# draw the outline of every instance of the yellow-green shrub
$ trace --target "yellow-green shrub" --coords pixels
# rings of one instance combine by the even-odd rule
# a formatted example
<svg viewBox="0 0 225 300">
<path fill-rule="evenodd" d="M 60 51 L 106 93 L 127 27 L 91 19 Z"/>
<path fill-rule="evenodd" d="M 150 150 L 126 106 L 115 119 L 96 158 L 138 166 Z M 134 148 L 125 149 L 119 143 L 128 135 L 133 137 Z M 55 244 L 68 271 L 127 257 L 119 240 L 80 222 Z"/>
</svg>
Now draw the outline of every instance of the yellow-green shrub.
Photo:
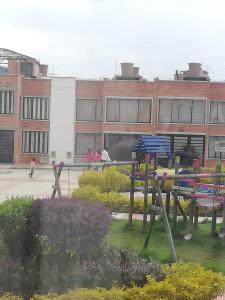
<svg viewBox="0 0 225 300">
<path fill-rule="evenodd" d="M 128 212 L 130 203 L 129 196 L 127 196 L 117 192 L 102 193 L 99 188 L 100 187 L 88 185 L 86 186 L 82 186 L 73 191 L 72 196 L 74 198 L 91 201 L 97 201 L 102 203 L 112 210 L 112 211 L 123 212 Z M 143 213 L 144 201 L 143 197 L 135 197 L 134 202 L 134 208 L 133 212 L 136 213 Z M 181 206 L 186 213 L 187 213 L 189 209 L 190 201 L 182 200 L 181 198 L 180 202 Z M 148 197 L 148 204 L 150 207 L 152 199 L 150 195 Z M 170 204 L 172 207 L 173 203 L 173 198 L 171 198 L 171 202 Z M 166 204 L 165 198 L 163 201 L 164 205 Z"/>
<path fill-rule="evenodd" d="M 157 281 L 151 277 L 147 277 L 147 283 L 142 287 L 133 286 L 132 288 L 117 288 L 115 287 L 109 290 L 103 288 L 87 289 L 76 289 L 68 293 L 58 296 L 54 295 L 38 296 L 33 297 L 32 300 L 45 300 L 49 299 L 56 300 L 113 300 L 170 300 L 207 300 L 215 298 L 218 295 L 222 293 L 225 287 L 225 276 L 221 273 L 216 273 L 209 270 L 206 270 L 198 264 L 192 264 L 176 263 L 171 266 L 165 265 L 164 268 L 165 279 L 161 281 Z"/>
<path fill-rule="evenodd" d="M 129 197 L 114 191 L 107 193 L 100 192 L 99 188 L 100 187 L 87 185 L 88 186 L 82 186 L 78 188 L 72 193 L 72 197 L 77 198 L 83 200 L 94 201 L 98 201 L 104 204 L 113 211 L 126 212 L 128 212 L 130 202 Z M 143 198 L 137 197 L 135 197 L 134 206 L 134 211 L 138 213 L 144 212 L 143 211 Z"/>
<path fill-rule="evenodd" d="M 122 289 L 116 287 L 109 290 L 104 289 L 106 288 L 84 289 L 76 289 L 68 293 L 61 295 L 42 295 L 38 296 L 38 295 L 34 296 L 31 300 L 48 300 L 46 299 L 59 300 L 123 300 L 126 293 L 126 291 Z"/>
<path fill-rule="evenodd" d="M 78 182 L 80 186 L 83 186 L 90 185 L 99 187 L 100 191 L 103 192 L 107 192 L 116 191 L 118 192 L 129 191 L 130 187 L 130 180 L 128 176 L 117 171 L 116 167 L 112 166 L 114 167 L 109 167 L 105 168 L 101 171 L 97 172 L 92 170 L 85 171 L 83 175 L 80 176 Z"/>
</svg>

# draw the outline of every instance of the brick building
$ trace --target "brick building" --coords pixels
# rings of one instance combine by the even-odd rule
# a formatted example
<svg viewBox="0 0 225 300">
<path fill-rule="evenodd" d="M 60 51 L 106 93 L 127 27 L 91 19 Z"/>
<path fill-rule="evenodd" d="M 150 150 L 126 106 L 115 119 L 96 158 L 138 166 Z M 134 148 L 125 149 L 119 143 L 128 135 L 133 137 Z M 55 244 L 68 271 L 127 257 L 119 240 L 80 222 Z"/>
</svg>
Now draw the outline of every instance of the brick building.
<svg viewBox="0 0 225 300">
<path fill-rule="evenodd" d="M 225 83 L 210 81 L 207 72 L 202 70 L 199 63 L 189 63 L 189 71 L 175 72 L 175 80 L 161 80 L 157 78 L 153 81 L 144 80 L 139 74 L 138 68 L 129 63 L 122 64 L 122 73 L 112 79 L 94 80 L 83 80 L 70 77 L 47 77 L 47 67 L 35 59 L 6 49 L 0 49 L 0 60 L 1 64 L 0 73 L 0 163 L 27 163 L 33 156 L 41 163 L 47 163 L 53 160 L 71 162 L 82 160 L 87 148 L 100 149 L 105 145 L 109 146 L 112 157 L 116 158 L 116 148 L 122 144 L 132 144 L 140 134 L 162 134 L 167 136 L 171 146 L 172 153 L 181 150 L 185 144 L 193 144 L 199 155 L 203 156 L 205 165 L 211 165 L 215 163 L 216 154 L 215 149 L 215 141 L 225 141 Z M 221 152 L 221 158 L 225 160 L 225 154 Z"/>
</svg>

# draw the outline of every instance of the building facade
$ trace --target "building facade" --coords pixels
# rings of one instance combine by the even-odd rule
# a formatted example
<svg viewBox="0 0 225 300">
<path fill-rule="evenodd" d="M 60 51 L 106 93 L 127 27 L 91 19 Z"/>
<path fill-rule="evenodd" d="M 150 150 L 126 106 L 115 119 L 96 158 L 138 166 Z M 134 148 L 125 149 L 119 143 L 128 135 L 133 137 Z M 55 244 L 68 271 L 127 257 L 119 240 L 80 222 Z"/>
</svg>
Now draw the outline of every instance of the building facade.
<svg viewBox="0 0 225 300">
<path fill-rule="evenodd" d="M 194 146 L 198 154 L 203 157 L 205 166 L 214 165 L 216 156 L 215 147 L 216 141 L 225 141 L 225 83 L 209 81 L 207 72 L 201 70 L 201 64 L 189 64 L 189 70 L 181 72 L 176 71 L 174 80 L 161 80 L 157 78 L 152 81 L 145 80 L 138 74 L 138 68 L 128 63 L 123 65 L 121 75 L 117 75 L 113 79 L 91 80 L 83 80 L 70 77 L 47 77 L 47 66 L 30 57 L 5 49 L 0 49 L 0 58 L 5 61 L 0 73 L 0 163 L 28 163 L 34 156 L 39 163 L 48 163 L 52 160 L 70 162 L 81 161 L 88 148 L 95 150 L 102 149 L 106 144 L 110 149 L 111 154 L 115 159 L 120 159 L 118 149 L 121 145 L 132 144 L 140 134 L 166 135 L 171 146 L 172 153 L 181 150 L 184 145 L 190 144 Z M 225 159 L 225 153 L 220 153 L 220 158 Z"/>
</svg>

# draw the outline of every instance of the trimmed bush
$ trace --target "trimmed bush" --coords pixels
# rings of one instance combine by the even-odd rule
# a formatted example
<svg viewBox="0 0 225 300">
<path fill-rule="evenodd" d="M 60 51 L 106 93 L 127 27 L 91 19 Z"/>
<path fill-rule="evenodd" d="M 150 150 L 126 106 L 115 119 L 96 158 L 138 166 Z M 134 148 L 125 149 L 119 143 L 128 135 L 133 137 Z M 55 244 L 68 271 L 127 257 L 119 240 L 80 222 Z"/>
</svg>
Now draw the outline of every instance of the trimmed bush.
<svg viewBox="0 0 225 300">
<path fill-rule="evenodd" d="M 148 299 L 157 300 L 175 300 L 173 299 L 182 300 L 209 300 L 214 298 L 222 293 L 225 287 L 225 276 L 220 273 L 216 273 L 206 270 L 198 264 L 190 264 L 179 263 L 164 267 L 165 279 L 161 281 L 157 281 L 153 278 L 149 276 L 147 278 L 147 283 L 142 287 L 134 286 L 130 288 L 121 288 L 115 287 L 109 290 L 101 288 L 89 289 L 76 289 L 66 294 L 57 296 L 58 295 L 35 296 L 32 300 L 45 300 L 50 299 L 57 300 L 85 300 L 98 299 L 106 300 L 110 299 L 123 300 L 150 300 Z"/>
<path fill-rule="evenodd" d="M 23 300 L 23 298 L 19 296 L 9 293 L 6 293 L 8 294 L 4 294 L 3 296 L 0 296 L 0 300 Z"/>
<path fill-rule="evenodd" d="M 78 181 L 80 186 L 84 186 L 89 185 L 94 186 L 99 188 L 101 192 L 113 192 L 111 191 L 120 192 L 129 191 L 130 189 L 130 180 L 128 176 L 123 174 L 117 171 L 117 168 L 113 166 L 114 167 L 107 167 L 103 169 L 104 170 L 98 172 L 91 170 L 85 171 L 83 175 L 80 176 Z"/>
<path fill-rule="evenodd" d="M 94 186 L 83 186 L 78 188 L 72 193 L 72 197 L 84 200 L 95 202 L 100 202 L 106 206 L 112 211 L 117 212 L 128 212 L 130 203 L 129 197 L 120 193 L 114 192 L 104 193 L 100 192 L 99 188 Z M 134 202 L 134 213 L 143 213 L 144 203 L 143 197 L 135 197 Z M 184 211 L 187 213 L 189 209 L 190 203 L 189 201 L 181 200 L 180 199 L 180 203 Z M 151 196 L 148 196 L 148 205 L 151 205 Z M 171 199 L 171 207 L 173 204 L 173 199 Z M 165 204 L 165 199 L 164 201 L 164 206 Z"/>
<path fill-rule="evenodd" d="M 128 212 L 129 207 L 129 203 L 130 201 L 128 197 L 124 195 L 117 192 L 102 193 L 98 187 L 94 186 L 82 186 L 78 188 L 72 193 L 72 197 L 80 199 L 95 202 L 100 202 L 106 206 L 112 211 L 123 212 Z M 141 198 L 135 198 L 134 208 L 135 212 L 143 213 L 143 199 Z"/>
<path fill-rule="evenodd" d="M 124 300 L 124 295 L 125 297 L 126 291 L 115 287 L 107 291 L 105 288 L 85 289 L 86 288 L 78 289 L 74 290 L 62 295 L 51 294 L 47 295 L 36 295 L 30 300 L 50 300 L 48 299 L 57 300 L 55 299 L 64 300 Z"/>
<path fill-rule="evenodd" d="M 50 253 L 55 254 L 55 252 L 71 256 L 76 253 L 82 256 L 87 255 L 94 248 L 99 246 L 107 231 L 110 220 L 110 212 L 106 207 L 101 205 L 101 203 L 85 202 L 76 199 L 62 198 L 50 199 L 42 199 L 34 200 L 27 219 L 28 224 L 31 229 L 33 236 L 38 236 L 38 238 L 41 242 L 41 246 Z"/>
<path fill-rule="evenodd" d="M 0 260 L 0 293 L 5 292 L 3 293 L 8 292 L 18 294 L 20 294 L 21 290 L 22 274 L 22 268 L 21 261 L 18 259 L 13 259 L 9 257 L 1 255 Z M 8 294 L 9 299 L 11 294 Z"/>
<path fill-rule="evenodd" d="M 91 260 L 87 260 L 84 266 L 85 270 L 89 277 L 90 282 L 86 285 L 89 287 L 97 287 L 95 286 L 111 288 L 114 281 L 119 287 L 125 285 L 130 287 L 132 283 L 136 283 L 139 287 L 146 283 L 146 276 L 149 275 L 153 276 L 157 280 L 161 280 L 163 276 L 161 265 L 149 259 L 140 258 L 137 253 L 131 250 L 127 249 L 122 249 L 118 247 L 108 245 L 105 243 L 103 243 L 97 252 L 92 256 Z"/>
<path fill-rule="evenodd" d="M 64 198 L 59 198 L 53 199 L 38 199 L 33 201 L 32 206 L 28 214 L 27 221 L 27 225 L 29 228 L 29 233 L 27 236 L 27 243 L 32 242 L 27 248 L 25 266 L 24 271 L 30 280 L 29 284 L 25 283 L 24 289 L 28 295 L 38 291 L 46 293 L 50 290 L 58 292 L 62 292 L 75 287 L 82 287 L 86 279 L 86 275 L 82 263 L 86 260 L 99 248 L 102 240 L 107 232 L 110 221 L 110 211 L 100 203 L 96 203 L 86 202 L 74 199 Z"/>
<path fill-rule="evenodd" d="M 22 259 L 24 255 L 24 248 L 26 245 L 24 240 L 27 232 L 27 224 L 26 226 L 27 215 L 31 207 L 32 203 L 32 197 L 13 197 L 0 204 L 0 229 L 1 237 L 5 244 L 8 252 L 11 258 Z"/>
</svg>

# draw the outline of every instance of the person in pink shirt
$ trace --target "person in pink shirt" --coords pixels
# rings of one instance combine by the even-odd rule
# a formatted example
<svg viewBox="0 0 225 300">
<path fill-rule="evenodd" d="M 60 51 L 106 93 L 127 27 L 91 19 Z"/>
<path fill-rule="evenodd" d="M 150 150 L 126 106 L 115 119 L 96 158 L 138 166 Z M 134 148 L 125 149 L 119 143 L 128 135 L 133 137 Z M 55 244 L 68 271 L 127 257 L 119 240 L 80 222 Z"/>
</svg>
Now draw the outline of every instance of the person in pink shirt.
<svg viewBox="0 0 225 300">
<path fill-rule="evenodd" d="M 99 150 L 97 150 L 95 154 L 95 162 L 100 162 L 101 160 L 101 151 Z"/>
<path fill-rule="evenodd" d="M 91 148 L 89 148 L 85 155 L 85 162 L 93 162 L 95 160 L 95 156 Z"/>
</svg>

